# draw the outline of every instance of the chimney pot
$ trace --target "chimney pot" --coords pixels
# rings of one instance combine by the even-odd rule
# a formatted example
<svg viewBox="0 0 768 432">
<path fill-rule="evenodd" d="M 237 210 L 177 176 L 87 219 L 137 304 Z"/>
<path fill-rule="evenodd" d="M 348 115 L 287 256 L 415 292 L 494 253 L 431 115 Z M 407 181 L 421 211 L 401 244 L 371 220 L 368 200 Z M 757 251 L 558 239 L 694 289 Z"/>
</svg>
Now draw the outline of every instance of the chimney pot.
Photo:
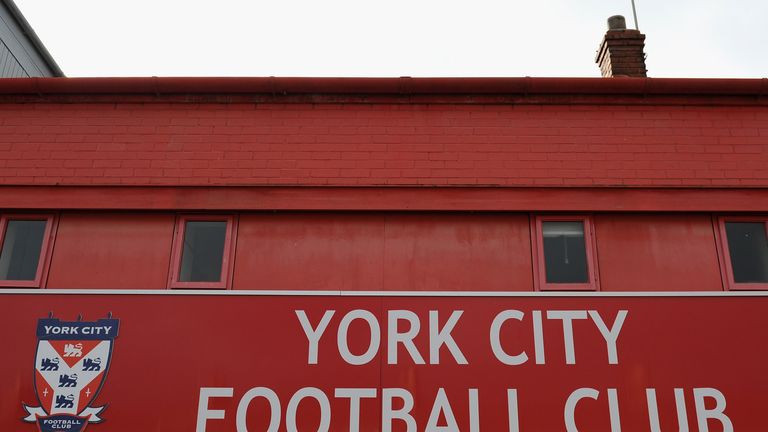
<svg viewBox="0 0 768 432">
<path fill-rule="evenodd" d="M 610 17 L 609 17 L 607 21 L 608 25 L 608 30 L 611 31 L 622 30 L 626 30 L 626 22 L 625 18 L 621 15 L 615 15 Z"/>
</svg>

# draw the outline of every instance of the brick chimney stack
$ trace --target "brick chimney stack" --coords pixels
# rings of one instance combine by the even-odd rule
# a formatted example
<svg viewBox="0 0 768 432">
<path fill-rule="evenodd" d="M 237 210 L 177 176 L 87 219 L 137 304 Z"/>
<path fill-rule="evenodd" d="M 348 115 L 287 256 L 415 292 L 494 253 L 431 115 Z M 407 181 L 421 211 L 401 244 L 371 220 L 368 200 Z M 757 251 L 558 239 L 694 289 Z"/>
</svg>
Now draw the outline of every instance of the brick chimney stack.
<svg viewBox="0 0 768 432">
<path fill-rule="evenodd" d="M 644 48 L 645 35 L 636 30 L 627 29 L 624 16 L 617 15 L 608 18 L 608 29 L 598 50 L 596 60 L 600 68 L 603 77 L 646 77 L 646 71 Z"/>
</svg>

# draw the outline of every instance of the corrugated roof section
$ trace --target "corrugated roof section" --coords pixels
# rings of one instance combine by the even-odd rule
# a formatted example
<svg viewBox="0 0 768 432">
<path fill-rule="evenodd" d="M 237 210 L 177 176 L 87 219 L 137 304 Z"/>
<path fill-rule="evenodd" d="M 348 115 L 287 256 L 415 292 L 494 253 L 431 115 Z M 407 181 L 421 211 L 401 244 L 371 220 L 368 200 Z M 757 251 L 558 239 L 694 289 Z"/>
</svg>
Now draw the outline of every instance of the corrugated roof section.
<svg viewBox="0 0 768 432">
<path fill-rule="evenodd" d="M 64 77 L 63 73 L 59 67 L 21 12 L 12 0 L 0 0 L 0 59 L 0 77 Z"/>
<path fill-rule="evenodd" d="M 0 77 L 15 78 L 30 77 L 23 68 L 2 40 L 0 40 Z"/>
</svg>

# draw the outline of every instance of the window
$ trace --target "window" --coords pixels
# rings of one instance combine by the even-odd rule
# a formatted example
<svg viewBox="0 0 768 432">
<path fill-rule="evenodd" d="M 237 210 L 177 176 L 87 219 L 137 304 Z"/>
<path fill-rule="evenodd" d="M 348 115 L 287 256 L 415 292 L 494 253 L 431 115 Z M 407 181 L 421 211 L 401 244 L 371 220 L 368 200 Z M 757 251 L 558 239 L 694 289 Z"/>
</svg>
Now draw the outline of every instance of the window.
<svg viewBox="0 0 768 432">
<path fill-rule="evenodd" d="M 215 216 L 192 215 L 179 217 L 177 222 L 172 257 L 172 267 L 169 283 L 170 288 L 224 288 L 228 286 L 231 273 L 233 243 L 235 224 L 234 217 L 229 215 Z"/>
<path fill-rule="evenodd" d="M 534 275 L 537 288 L 541 290 L 597 290 L 598 286 L 592 226 L 591 218 L 587 216 L 536 216 L 532 225 L 534 261 L 535 270 Z"/>
<path fill-rule="evenodd" d="M 764 290 L 768 289 L 768 218 L 732 217 L 722 217 L 719 221 L 719 236 L 718 240 L 721 259 L 721 263 L 724 263 L 724 277 L 727 289 L 738 290 L 746 290 L 753 289 Z"/>
<path fill-rule="evenodd" d="M 11 215 L 0 216 L 0 287 L 24 287 L 33 288 L 42 286 L 43 276 L 47 267 L 49 246 L 54 221 L 52 215 Z"/>
</svg>

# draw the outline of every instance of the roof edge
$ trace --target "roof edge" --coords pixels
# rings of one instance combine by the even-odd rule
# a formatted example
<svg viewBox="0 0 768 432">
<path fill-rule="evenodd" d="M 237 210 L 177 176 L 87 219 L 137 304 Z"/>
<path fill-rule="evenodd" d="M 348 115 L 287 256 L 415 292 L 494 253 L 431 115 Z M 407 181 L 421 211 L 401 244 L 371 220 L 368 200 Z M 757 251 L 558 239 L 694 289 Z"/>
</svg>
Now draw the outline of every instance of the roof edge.
<svg viewBox="0 0 768 432">
<path fill-rule="evenodd" d="M 331 78 L 297 77 L 106 77 L 102 78 L 22 78 L 0 79 L 0 95 L 149 95 L 154 96 L 191 94 L 209 95 L 230 94 L 260 94 L 276 96 L 315 94 L 364 95 L 519 95 L 664 96 L 704 96 L 768 97 L 768 79 L 650 78 L 479 78 Z"/>
</svg>

